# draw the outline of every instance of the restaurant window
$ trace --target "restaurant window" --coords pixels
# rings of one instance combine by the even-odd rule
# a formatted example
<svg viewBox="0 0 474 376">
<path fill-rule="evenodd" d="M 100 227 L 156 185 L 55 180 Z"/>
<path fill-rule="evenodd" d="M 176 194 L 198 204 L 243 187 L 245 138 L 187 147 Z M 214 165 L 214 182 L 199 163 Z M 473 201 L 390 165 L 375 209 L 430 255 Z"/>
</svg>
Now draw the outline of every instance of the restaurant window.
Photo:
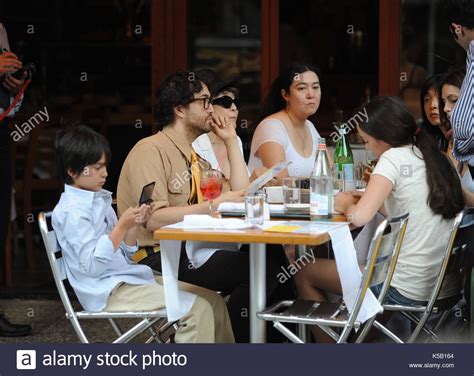
<svg viewBox="0 0 474 376">
<path fill-rule="evenodd" d="M 55 0 L 45 2 L 29 0 L 2 2 L 0 8 L 3 22 L 7 28 L 13 52 L 17 52 L 24 62 L 33 62 L 36 67 L 36 73 L 26 93 L 26 98 L 21 111 L 14 119 L 18 122 L 47 105 L 51 119 L 48 126 L 63 126 L 68 124 L 83 123 L 92 127 L 107 136 L 114 152 L 109 171 L 109 176 L 106 188 L 115 191 L 121 167 L 128 152 L 138 140 L 149 135 L 152 120 L 151 101 L 151 30 L 150 0 L 85 0 L 80 2 Z"/>
<path fill-rule="evenodd" d="M 260 106 L 261 58 L 261 0 L 228 0 L 224 1 L 212 0 L 188 0 L 187 40 L 188 44 L 188 64 L 190 69 L 210 68 L 215 70 L 223 79 L 228 80 L 237 76 L 241 77 L 238 83 L 242 105 L 240 112 L 237 133 L 242 138 L 245 156 L 248 156 L 250 145 L 252 129 L 254 129 Z"/>
<path fill-rule="evenodd" d="M 312 120 L 320 134 L 327 136 L 334 131 L 332 124 L 335 119 L 337 110 L 343 110 L 345 119 L 349 118 L 358 106 L 377 93 L 378 83 L 378 42 L 379 38 L 378 19 L 378 0 L 359 0 L 356 8 L 353 1 L 341 0 L 330 2 L 323 0 L 302 0 L 297 2 L 290 0 L 280 0 L 280 68 L 282 69 L 294 61 L 301 61 L 315 64 L 321 69 L 322 99 L 320 108 Z M 356 132 L 351 132 L 352 141 L 356 141 Z"/>
<path fill-rule="evenodd" d="M 450 67 L 464 64 L 465 56 L 464 52 L 454 41 L 448 29 L 448 25 L 440 8 L 441 0 L 402 0 L 401 4 L 400 51 L 400 95 L 416 119 L 421 118 L 420 91 L 426 79 L 435 74 L 446 72 Z"/>
</svg>

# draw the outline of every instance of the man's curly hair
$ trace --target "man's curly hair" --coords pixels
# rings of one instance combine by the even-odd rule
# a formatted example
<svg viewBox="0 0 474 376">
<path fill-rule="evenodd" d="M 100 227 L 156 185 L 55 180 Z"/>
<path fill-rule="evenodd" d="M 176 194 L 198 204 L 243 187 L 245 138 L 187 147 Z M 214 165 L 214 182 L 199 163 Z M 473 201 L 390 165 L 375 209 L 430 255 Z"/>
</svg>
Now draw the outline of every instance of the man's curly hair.
<svg viewBox="0 0 474 376">
<path fill-rule="evenodd" d="M 196 76 L 194 72 L 180 70 L 180 71 L 167 76 L 160 84 L 155 94 L 156 100 L 155 113 L 155 119 L 158 125 L 158 129 L 161 130 L 166 126 L 172 123 L 175 117 L 174 110 L 178 105 L 186 105 L 190 103 L 194 96 L 194 94 L 200 92 L 203 88 L 203 84 Z"/>
</svg>

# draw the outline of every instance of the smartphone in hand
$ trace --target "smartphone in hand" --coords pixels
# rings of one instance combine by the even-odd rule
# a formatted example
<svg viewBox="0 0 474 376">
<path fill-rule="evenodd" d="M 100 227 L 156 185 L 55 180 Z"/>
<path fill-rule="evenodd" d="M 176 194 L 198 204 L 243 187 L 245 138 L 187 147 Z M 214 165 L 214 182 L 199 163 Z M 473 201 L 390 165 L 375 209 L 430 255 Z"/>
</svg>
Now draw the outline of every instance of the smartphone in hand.
<svg viewBox="0 0 474 376">
<path fill-rule="evenodd" d="M 153 202 L 152 198 L 155 185 L 155 182 L 151 182 L 143 187 L 138 205 L 140 206 L 144 204 L 149 205 Z"/>
</svg>

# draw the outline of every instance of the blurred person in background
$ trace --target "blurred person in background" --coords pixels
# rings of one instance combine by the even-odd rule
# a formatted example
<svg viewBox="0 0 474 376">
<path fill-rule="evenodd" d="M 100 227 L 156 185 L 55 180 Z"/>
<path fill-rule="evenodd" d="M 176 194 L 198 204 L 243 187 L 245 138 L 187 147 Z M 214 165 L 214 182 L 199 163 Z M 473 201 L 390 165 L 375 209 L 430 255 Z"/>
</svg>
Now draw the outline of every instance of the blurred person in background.
<svg viewBox="0 0 474 376">
<path fill-rule="evenodd" d="M 452 161 L 460 177 L 463 187 L 474 193 L 474 183 L 472 177 L 472 172 L 469 170 L 467 162 L 460 161 L 454 158 L 452 151 L 454 147 L 453 132 L 451 119 L 453 111 L 455 108 L 460 96 L 462 84 L 466 73 L 463 67 L 462 68 L 454 69 L 446 74 L 441 83 L 439 96 L 441 105 L 440 120 L 442 124 L 442 128 L 447 129 L 446 138 L 448 142 L 447 151 L 448 155 Z"/>
<path fill-rule="evenodd" d="M 451 124 L 453 128 L 453 145 L 452 154 L 459 162 L 467 162 L 472 176 L 474 173 L 474 0 L 444 0 L 444 4 L 443 14 L 448 22 L 450 31 L 456 42 L 467 52 L 466 65 L 466 75 L 462 84 L 457 102 L 451 111 L 449 118 Z"/>
<path fill-rule="evenodd" d="M 440 114 L 441 111 L 440 106 L 440 97 L 439 92 L 444 75 L 442 74 L 438 74 L 430 77 L 426 80 L 421 89 L 420 98 L 421 118 L 419 122 L 419 127 L 424 131 L 432 136 L 442 151 L 446 152 L 448 148 L 448 143 L 452 133 L 451 129 L 447 129 L 441 121 Z"/>
<path fill-rule="evenodd" d="M 13 106 L 15 98 L 19 93 L 25 82 L 26 73 L 18 79 L 14 78 L 11 74 L 22 68 L 22 63 L 15 54 L 11 52 L 5 27 L 0 21 L 0 129 L 0 180 L 2 183 L 0 186 L 0 265 L 2 269 L 4 268 L 3 261 L 7 238 L 11 215 L 12 182 L 11 159 L 11 140 L 9 124 L 15 114 L 21 106 L 22 98 Z M 7 319 L 3 313 L 2 307 L 0 307 L 0 337 L 8 337 L 25 336 L 31 334 L 31 326 L 13 324 Z"/>
</svg>

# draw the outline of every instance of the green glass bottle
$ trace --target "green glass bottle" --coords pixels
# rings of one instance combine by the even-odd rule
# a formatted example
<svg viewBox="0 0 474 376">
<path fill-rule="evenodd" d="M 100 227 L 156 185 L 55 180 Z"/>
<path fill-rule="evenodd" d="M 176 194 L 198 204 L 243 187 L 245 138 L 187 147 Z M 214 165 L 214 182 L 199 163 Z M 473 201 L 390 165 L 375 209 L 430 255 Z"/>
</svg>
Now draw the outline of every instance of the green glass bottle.
<svg viewBox="0 0 474 376">
<path fill-rule="evenodd" d="M 345 123 L 340 123 L 336 126 L 339 134 L 339 138 L 337 142 L 334 154 L 334 175 L 335 179 L 354 180 L 354 160 L 352 151 L 349 143 L 347 137 L 348 132 L 349 134 L 349 126 Z"/>
</svg>

